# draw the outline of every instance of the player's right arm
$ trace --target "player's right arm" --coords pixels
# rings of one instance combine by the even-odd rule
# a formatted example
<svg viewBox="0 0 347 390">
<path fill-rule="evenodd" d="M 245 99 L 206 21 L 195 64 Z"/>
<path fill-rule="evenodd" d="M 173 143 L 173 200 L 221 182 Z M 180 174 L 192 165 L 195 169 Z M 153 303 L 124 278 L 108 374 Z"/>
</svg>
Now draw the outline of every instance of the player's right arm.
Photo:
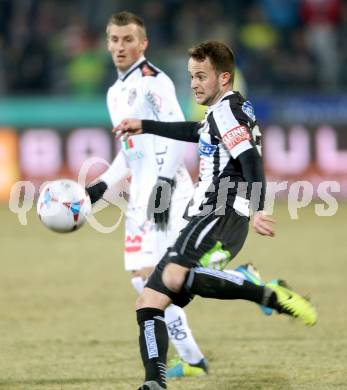
<svg viewBox="0 0 347 390">
<path fill-rule="evenodd" d="M 87 186 L 86 190 L 91 199 L 91 203 L 93 204 L 102 198 L 107 189 L 111 188 L 118 183 L 130 175 L 130 171 L 126 163 L 123 153 L 119 152 L 116 157 L 106 171 L 99 177 L 97 182 L 93 184 Z"/>
<path fill-rule="evenodd" d="M 196 143 L 199 142 L 199 130 L 202 126 L 200 122 L 183 121 L 177 122 L 164 122 L 149 120 L 125 119 L 112 130 L 118 136 L 129 136 L 141 134 L 152 134 L 156 135 L 181 141 L 192 142 Z"/>
<path fill-rule="evenodd" d="M 109 189 L 130 175 L 130 172 L 126 160 L 122 151 L 120 151 L 106 171 L 98 178 L 96 182 L 87 186 L 86 190 L 91 199 L 91 203 L 93 204 L 102 198 L 107 189 Z M 113 124 L 119 121 L 116 110 L 113 107 L 113 102 L 112 100 L 113 96 L 112 87 L 108 90 L 107 97 L 107 105 L 110 117 Z"/>
</svg>

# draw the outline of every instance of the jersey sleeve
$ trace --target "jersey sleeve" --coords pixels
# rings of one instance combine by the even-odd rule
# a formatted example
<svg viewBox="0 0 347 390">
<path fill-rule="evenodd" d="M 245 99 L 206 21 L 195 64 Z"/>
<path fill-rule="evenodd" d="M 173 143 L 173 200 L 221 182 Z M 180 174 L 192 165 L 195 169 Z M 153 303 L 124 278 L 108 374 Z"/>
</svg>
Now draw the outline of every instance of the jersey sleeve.
<svg viewBox="0 0 347 390">
<path fill-rule="evenodd" d="M 198 143 L 200 138 L 199 131 L 202 126 L 202 122 L 164 122 L 149 120 L 142 120 L 142 127 L 143 133 L 147 134 L 151 134 L 158 135 L 162 137 L 166 137 L 177 140 L 189 142 Z"/>
<path fill-rule="evenodd" d="M 266 184 L 264 170 L 261 158 L 259 154 L 255 148 L 251 148 L 244 152 L 239 155 L 238 159 L 240 163 L 242 174 L 245 180 L 248 184 L 248 187 L 251 201 L 250 205 L 250 209 L 254 212 L 259 211 L 264 209 L 264 205 L 266 192 Z M 255 183 L 259 183 L 255 186 L 260 185 L 260 187 L 254 187 Z"/>
<path fill-rule="evenodd" d="M 254 147 L 250 130 L 244 123 L 240 122 L 234 114 L 230 106 L 229 101 L 223 101 L 213 112 L 213 118 L 216 124 L 217 130 L 222 141 L 227 150 L 230 152 L 231 156 L 235 159 L 242 153 Z"/>
<path fill-rule="evenodd" d="M 128 167 L 122 151 L 120 151 L 106 171 L 100 176 L 100 180 L 105 182 L 109 188 L 116 184 L 125 178 L 130 175 L 130 171 Z"/>
</svg>

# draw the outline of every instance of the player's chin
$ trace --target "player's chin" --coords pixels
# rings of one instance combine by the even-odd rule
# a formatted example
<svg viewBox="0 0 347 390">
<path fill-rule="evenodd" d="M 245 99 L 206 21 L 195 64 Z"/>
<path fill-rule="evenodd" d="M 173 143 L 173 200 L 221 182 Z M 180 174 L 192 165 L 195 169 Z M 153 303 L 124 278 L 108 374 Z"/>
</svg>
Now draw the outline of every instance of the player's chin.
<svg viewBox="0 0 347 390">
<path fill-rule="evenodd" d="M 204 105 L 206 101 L 206 99 L 204 95 L 195 95 L 195 99 L 197 103 L 197 104 Z"/>
<path fill-rule="evenodd" d="M 121 71 L 126 71 L 129 67 L 127 63 L 123 60 L 115 59 L 114 62 L 115 66 Z"/>
</svg>

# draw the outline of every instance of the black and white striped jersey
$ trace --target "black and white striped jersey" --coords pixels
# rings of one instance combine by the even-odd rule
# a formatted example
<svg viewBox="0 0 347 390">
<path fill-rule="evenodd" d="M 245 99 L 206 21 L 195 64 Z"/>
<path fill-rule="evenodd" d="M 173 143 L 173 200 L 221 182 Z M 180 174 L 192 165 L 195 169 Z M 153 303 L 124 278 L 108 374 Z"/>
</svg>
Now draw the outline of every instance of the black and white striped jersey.
<svg viewBox="0 0 347 390">
<path fill-rule="evenodd" d="M 223 95 L 218 102 L 208 108 L 203 122 L 185 122 L 167 123 L 157 122 L 157 127 L 150 130 L 149 121 L 143 121 L 143 130 L 167 137 L 199 143 L 200 166 L 199 173 L 199 181 L 192 199 L 187 208 L 186 217 L 202 214 L 203 215 L 215 210 L 217 214 L 223 214 L 226 208 L 233 208 L 243 215 L 249 216 L 249 201 L 251 194 L 251 185 L 253 185 L 253 191 L 258 189 L 258 209 L 262 209 L 265 193 L 264 177 L 261 159 L 261 135 L 251 103 L 243 98 L 239 92 L 229 91 Z M 254 186 L 255 181 L 260 185 Z"/>
</svg>

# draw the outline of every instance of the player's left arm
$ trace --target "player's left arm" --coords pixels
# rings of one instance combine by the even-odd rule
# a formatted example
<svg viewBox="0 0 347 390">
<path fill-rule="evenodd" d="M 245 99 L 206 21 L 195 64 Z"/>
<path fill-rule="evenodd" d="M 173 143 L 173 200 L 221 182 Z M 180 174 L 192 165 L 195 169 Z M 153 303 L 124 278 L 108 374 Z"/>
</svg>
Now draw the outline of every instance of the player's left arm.
<svg viewBox="0 0 347 390">
<path fill-rule="evenodd" d="M 266 182 L 261 154 L 260 141 L 260 131 L 258 126 L 254 123 L 252 128 L 249 126 L 247 121 L 240 117 L 231 110 L 228 102 L 224 102 L 226 103 L 214 117 L 222 140 L 232 157 L 240 163 L 242 174 L 248 186 L 250 193 L 253 189 L 257 196 L 251 196 L 250 208 L 254 215 L 253 220 L 253 226 L 257 233 L 264 235 L 271 236 L 275 235 L 272 226 L 273 221 L 264 211 L 264 206 L 266 191 Z"/>
<path fill-rule="evenodd" d="M 253 213 L 253 227 L 258 234 L 269 236 L 274 236 L 274 230 L 272 225 L 275 221 L 267 215 L 264 210 L 264 206 L 266 191 L 266 183 L 262 160 L 257 150 L 253 145 L 253 147 L 242 152 L 237 158 L 240 163 L 243 175 L 246 181 L 252 188 L 255 184 L 260 186 L 255 188 L 256 196 L 251 196 L 250 208 Z"/>
</svg>

